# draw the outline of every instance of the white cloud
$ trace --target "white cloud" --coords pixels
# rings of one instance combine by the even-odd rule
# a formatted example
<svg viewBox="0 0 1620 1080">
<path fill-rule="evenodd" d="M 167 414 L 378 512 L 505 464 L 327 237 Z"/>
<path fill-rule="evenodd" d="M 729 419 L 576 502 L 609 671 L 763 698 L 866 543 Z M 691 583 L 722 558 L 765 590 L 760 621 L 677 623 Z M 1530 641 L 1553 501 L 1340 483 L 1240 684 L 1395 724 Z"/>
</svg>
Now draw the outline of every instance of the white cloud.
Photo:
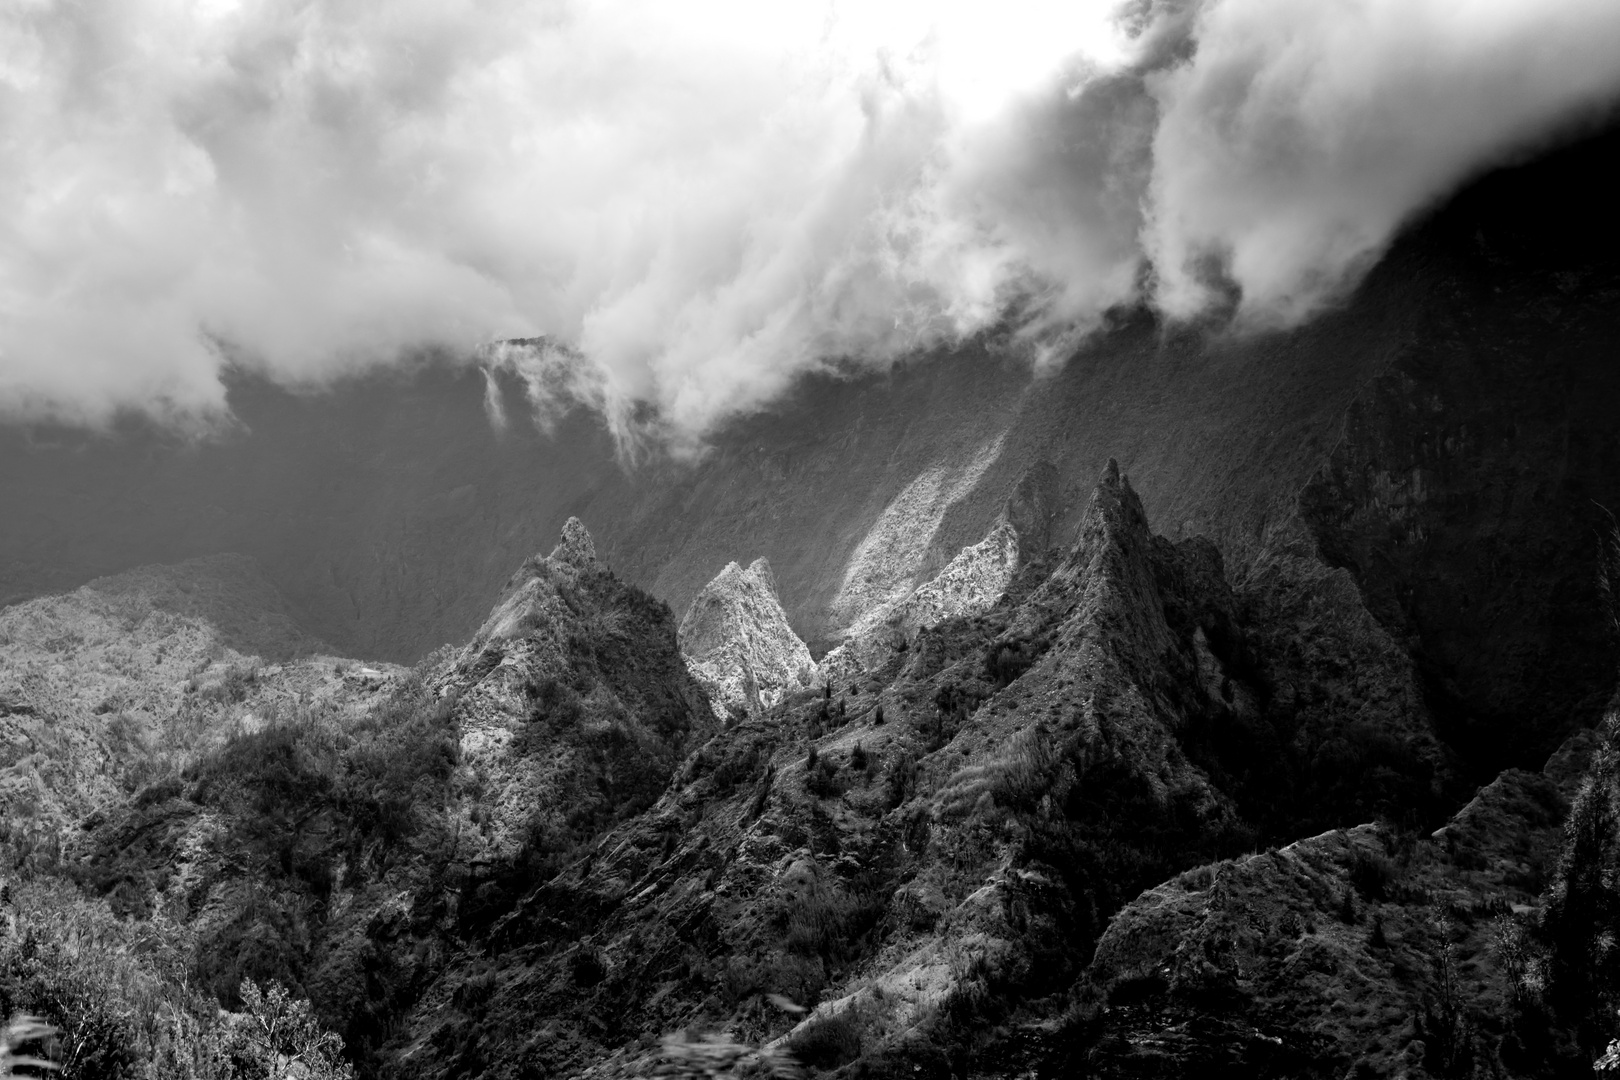
<svg viewBox="0 0 1620 1080">
<path fill-rule="evenodd" d="M 1620 89 L 1620 6 L 1609 0 L 1209 0 L 1205 3 L 964 3 L 698 0 L 677 5 L 625 0 L 13 0 L 0 13 L 0 410 L 97 421 L 121 406 L 193 416 L 221 408 L 221 344 L 285 381 L 318 381 L 432 342 L 467 352 L 491 338 L 544 335 L 569 347 L 482 354 L 524 376 L 535 396 L 575 394 L 623 421 L 636 401 L 656 405 L 661 432 L 688 444 L 721 419 L 769 401 L 802 373 L 833 361 L 872 364 L 1012 318 L 1031 336 L 1069 337 L 1114 304 L 1135 301 L 1149 263 L 1152 301 L 1181 316 L 1235 285 L 1249 318 L 1299 320 L 1354 278 L 1402 222 L 1474 171 Z"/>
<path fill-rule="evenodd" d="M 1149 77 L 1163 111 L 1153 142 L 1152 218 L 1144 244 L 1160 278 L 1156 299 L 1171 314 L 1195 313 L 1209 301 L 1208 266 L 1240 289 L 1242 314 L 1261 322 L 1296 322 L 1328 300 L 1383 249 L 1395 229 L 1469 176 L 1553 128 L 1612 100 L 1620 89 L 1620 6 L 1607 0 L 1336 0 L 1322 4 L 1278 0 L 1221 0 L 1204 6 L 1193 30 L 1197 50 L 1193 61 Z"/>
</svg>

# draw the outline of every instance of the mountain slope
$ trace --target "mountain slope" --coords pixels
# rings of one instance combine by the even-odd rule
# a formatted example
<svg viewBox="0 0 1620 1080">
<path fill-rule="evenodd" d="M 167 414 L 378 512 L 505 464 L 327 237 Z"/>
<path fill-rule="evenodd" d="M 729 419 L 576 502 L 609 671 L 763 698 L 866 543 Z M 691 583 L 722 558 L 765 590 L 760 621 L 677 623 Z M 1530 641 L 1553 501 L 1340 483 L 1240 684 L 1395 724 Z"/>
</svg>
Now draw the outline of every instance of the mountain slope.
<svg viewBox="0 0 1620 1080">
<path fill-rule="evenodd" d="M 704 741 L 716 726 L 709 704 L 676 650 L 674 619 L 666 606 L 618 580 L 595 560 L 589 535 L 572 519 L 552 555 L 526 560 L 477 635 L 461 650 L 444 649 L 410 671 L 319 658 L 269 666 L 239 657 L 217 691 L 204 674 L 189 681 L 162 667 L 144 676 L 175 697 L 152 709 L 169 745 L 128 784 L 86 789 L 54 819 L 54 846 L 21 848 L 22 861 L 46 879 L 67 877 L 122 918 L 137 920 L 178 959 L 186 983 L 238 1008 L 242 978 L 283 984 L 345 1039 L 351 1058 L 374 1070 L 376 1049 L 466 936 L 480 937 L 523 894 L 556 872 L 602 832 L 654 803 L 690 745 Z M 63 759 L 81 770 L 97 756 L 83 746 Z M 20 838 L 14 828 L 7 840 L 16 855 Z M 131 755 L 113 746 L 115 764 Z"/>
<path fill-rule="evenodd" d="M 1305 621 L 1259 633 L 1247 624 L 1210 543 L 1153 538 L 1137 495 L 1111 465 L 1063 556 L 1031 563 L 991 610 L 929 627 L 856 686 L 807 692 L 720 730 L 687 761 L 659 801 L 526 897 L 429 988 L 391 1052 L 389 1070 L 450 1076 L 639 1075 L 656 1064 L 658 1035 L 678 1027 L 719 1025 L 745 1041 L 778 1038 L 809 1064 L 828 1069 L 859 1057 L 868 1071 L 939 1075 L 991 1067 L 976 1055 L 1010 1018 L 1052 1015 L 1116 909 L 1163 877 L 1299 824 L 1301 804 L 1326 818 L 1355 820 L 1441 783 L 1446 765 L 1423 712 L 1406 698 L 1322 704 L 1302 722 L 1268 706 L 1267 669 L 1318 678 L 1349 665 L 1344 636 Z M 1337 736 L 1345 748 L 1395 744 L 1402 754 L 1316 771 L 1313 753 Z M 1285 659 L 1263 656 L 1268 640 L 1306 640 L 1313 648 Z"/>
<path fill-rule="evenodd" d="M 1532 910 L 1558 856 L 1565 817 L 1597 738 L 1583 731 L 1540 773 L 1506 770 L 1430 837 L 1371 824 L 1303 839 L 1287 846 L 1197 868 L 1144 893 L 1121 911 L 1101 939 L 1082 986 L 1093 1002 L 1082 1041 L 1085 1074 L 1100 1077 L 1199 1077 L 1222 1074 L 1293 1078 L 1356 1075 L 1467 1075 L 1492 1060 L 1507 1028 L 1518 986 L 1502 936 L 1515 932 L 1510 915 Z M 1534 1054 L 1515 1063 L 1535 1074 Z"/>
<path fill-rule="evenodd" d="M 1016 570 L 995 602 L 925 616 L 849 682 L 820 682 L 722 724 L 689 669 L 669 608 L 608 572 L 576 519 L 549 556 L 525 560 L 472 640 L 407 670 L 309 657 L 271 666 L 223 649 L 196 615 L 107 624 L 104 652 L 128 645 L 203 656 L 203 667 L 132 666 L 159 696 L 138 705 L 172 744 L 160 757 L 107 743 L 118 781 L 80 787 L 29 830 L 7 832 L 7 853 L 26 874 L 30 942 L 44 933 L 34 892 L 75 888 L 77 905 L 101 904 L 156 946 L 142 980 L 248 1009 L 244 978 L 280 983 L 311 1004 L 366 1076 L 643 1075 L 711 1047 L 658 1041 L 671 1030 L 716 1031 L 829 1072 L 849 1065 L 869 1075 L 995 1075 L 1081 1068 L 1099 1075 L 1197 1075 L 1216 1065 L 1287 1077 L 1428 1063 L 1435 1016 L 1421 964 L 1442 955 L 1490 976 L 1482 914 L 1534 909 L 1578 763 L 1563 762 L 1544 779 L 1507 771 L 1427 843 L 1414 839 L 1462 804 L 1468 791 L 1420 690 L 1418 665 L 1368 610 L 1351 569 L 1328 567 L 1308 530 L 1275 531 L 1235 588 L 1212 541 L 1155 537 L 1135 487 L 1110 461 L 1074 529 L 1053 549 L 1018 544 Z M 1469 992 L 1469 1031 L 1547 1039 L 1547 1022 L 1503 1020 L 1499 992 Z M 778 619 L 720 619 L 698 643 L 738 656 L 783 630 Z M 41 1001 L 41 970 L 0 947 L 0 994 Z M 68 609 L 106 620 L 110 601 L 91 591 L 7 610 L 12 621 Z M 1422 923 L 1437 896 L 1470 928 L 1447 939 Z M 104 1042 L 156 1067 L 157 1050 L 114 1025 Z M 25 661 L 11 667 L 32 697 L 11 715 L 33 723 L 42 683 Z M 1328 1003 L 1353 976 L 1366 1006 L 1342 1018 Z M 992 532 L 1035 527 L 1020 496 Z M 758 567 L 729 574 L 758 601 L 769 584 Z M 81 1030 L 92 1006 L 56 1004 L 57 1019 Z M 93 710 L 75 721 L 89 739 L 114 726 Z M 130 581 L 169 584 L 178 571 L 149 571 Z M 97 753 L 85 745 L 61 756 L 79 768 Z M 1295 841 L 1277 856 L 1241 853 Z"/>
</svg>

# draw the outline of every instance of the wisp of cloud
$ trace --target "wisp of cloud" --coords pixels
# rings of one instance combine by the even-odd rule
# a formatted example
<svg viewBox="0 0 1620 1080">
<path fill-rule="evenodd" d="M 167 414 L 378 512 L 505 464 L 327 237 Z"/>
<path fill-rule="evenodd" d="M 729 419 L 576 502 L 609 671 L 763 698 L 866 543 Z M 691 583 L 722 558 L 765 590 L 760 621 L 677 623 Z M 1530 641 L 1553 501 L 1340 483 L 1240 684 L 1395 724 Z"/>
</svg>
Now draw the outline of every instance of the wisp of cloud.
<svg viewBox="0 0 1620 1080">
<path fill-rule="evenodd" d="M 623 0 L 11 0 L 0 13 L 0 413 L 96 423 L 127 407 L 179 420 L 220 414 L 224 364 L 245 364 L 288 384 L 317 383 L 433 345 L 520 375 L 542 420 L 568 401 L 586 401 L 627 432 L 632 414 L 675 446 L 696 446 L 717 423 L 770 401 L 804 373 L 829 365 L 874 365 L 998 325 L 1038 344 L 1071 342 L 1119 304 L 1152 303 L 1170 318 L 1191 318 L 1235 296 L 1243 324 L 1295 324 L 1343 293 L 1405 222 L 1465 179 L 1620 97 L 1620 5 L 1611 0 L 1145 0 L 987 5 L 835 0 L 645 2 Z M 477 347 L 509 337 L 545 339 L 529 346 Z"/>
</svg>

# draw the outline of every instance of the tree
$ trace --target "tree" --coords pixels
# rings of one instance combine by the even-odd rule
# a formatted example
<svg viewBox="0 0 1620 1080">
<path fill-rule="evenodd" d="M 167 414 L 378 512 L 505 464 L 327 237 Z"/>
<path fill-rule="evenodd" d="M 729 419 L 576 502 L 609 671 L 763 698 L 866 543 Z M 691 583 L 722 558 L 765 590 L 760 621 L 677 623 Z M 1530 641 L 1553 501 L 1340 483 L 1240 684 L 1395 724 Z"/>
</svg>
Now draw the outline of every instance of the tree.
<svg viewBox="0 0 1620 1080">
<path fill-rule="evenodd" d="M 322 1027 L 307 1000 L 293 998 L 285 988 L 273 982 L 263 991 L 251 979 L 243 979 L 240 991 L 244 1010 L 232 1021 L 225 1038 L 225 1050 L 237 1075 L 254 1080 L 353 1080 L 355 1070 L 341 1058 L 343 1045 L 340 1037 Z"/>
<path fill-rule="evenodd" d="M 1614 745 L 1620 718 L 1611 716 L 1605 723 L 1604 735 L 1566 821 L 1564 847 L 1549 894 L 1541 928 L 1549 948 L 1548 999 L 1563 1021 L 1573 1027 L 1582 1049 L 1595 1056 L 1603 1051 L 1613 1031 L 1616 1005 L 1620 1003 L 1620 893 L 1616 876 L 1620 871 L 1620 756 Z"/>
</svg>

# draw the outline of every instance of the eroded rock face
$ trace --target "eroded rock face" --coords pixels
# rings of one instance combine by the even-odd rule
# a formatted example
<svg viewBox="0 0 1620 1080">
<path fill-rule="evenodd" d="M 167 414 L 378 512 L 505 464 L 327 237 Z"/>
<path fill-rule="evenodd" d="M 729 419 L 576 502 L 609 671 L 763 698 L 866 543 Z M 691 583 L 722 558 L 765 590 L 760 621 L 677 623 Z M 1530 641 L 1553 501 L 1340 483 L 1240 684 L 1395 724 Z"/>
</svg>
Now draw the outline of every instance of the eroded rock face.
<svg viewBox="0 0 1620 1080">
<path fill-rule="evenodd" d="M 780 702 L 787 693 L 813 685 L 815 666 L 807 646 L 793 631 L 780 604 L 768 560 L 758 558 L 745 570 L 734 562 L 727 565 L 694 600 L 680 624 L 677 640 L 692 673 L 709 693 L 716 713 L 721 718 L 756 715 Z"/>
<path fill-rule="evenodd" d="M 963 548 L 935 576 L 912 589 L 889 597 L 857 616 L 840 644 L 822 658 L 820 679 L 835 686 L 843 686 L 881 669 L 914 641 L 918 632 L 948 619 L 968 617 L 989 610 L 1001 598 L 1023 566 L 1048 552 L 1060 484 L 1054 466 L 1042 461 L 1026 472 L 983 540 Z"/>
<path fill-rule="evenodd" d="M 560 540 L 549 556 L 550 560 L 568 563 L 577 567 L 586 567 L 596 562 L 596 552 L 594 542 L 589 533 L 577 517 L 570 517 L 564 525 Z"/>
<path fill-rule="evenodd" d="M 871 612 L 854 624 L 844 642 L 827 654 L 820 666 L 821 679 L 838 686 L 845 685 L 885 666 L 897 651 L 909 647 L 919 631 L 950 618 L 968 616 L 988 610 L 1000 598 L 1021 564 L 1018 532 L 1004 519 L 979 543 L 962 549 L 938 575 L 898 601 Z"/>
</svg>

